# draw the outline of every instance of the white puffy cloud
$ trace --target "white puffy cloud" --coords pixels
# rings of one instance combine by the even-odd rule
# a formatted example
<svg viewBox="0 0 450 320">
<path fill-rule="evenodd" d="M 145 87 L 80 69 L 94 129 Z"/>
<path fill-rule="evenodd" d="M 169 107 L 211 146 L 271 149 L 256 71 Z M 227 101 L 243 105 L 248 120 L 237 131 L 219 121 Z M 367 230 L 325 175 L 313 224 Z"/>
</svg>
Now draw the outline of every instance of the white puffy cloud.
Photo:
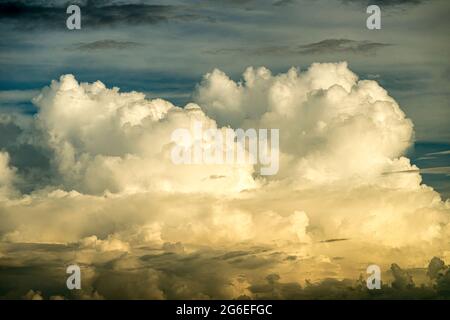
<svg viewBox="0 0 450 320">
<path fill-rule="evenodd" d="M 171 134 L 176 128 L 185 128 L 192 131 L 195 122 L 201 123 L 205 129 L 217 127 L 215 121 L 207 117 L 199 107 L 192 104 L 183 109 L 174 106 L 169 102 L 160 99 L 146 100 L 144 94 L 135 92 L 127 93 L 120 93 L 118 88 L 108 89 L 99 81 L 92 84 L 79 84 L 72 75 L 61 76 L 60 81 L 53 81 L 50 87 L 44 89 L 40 95 L 33 100 L 39 108 L 38 122 L 48 140 L 48 145 L 55 153 L 55 161 L 64 185 L 66 189 L 75 189 L 84 193 L 102 194 L 106 191 L 131 193 L 151 190 L 174 192 L 234 192 L 255 187 L 256 183 L 252 177 L 253 167 L 243 165 L 215 165 L 193 166 L 176 165 L 171 161 L 170 153 L 172 145 Z M 216 176 L 224 177 L 221 179 L 211 179 Z"/>
<path fill-rule="evenodd" d="M 420 170 L 404 156 L 413 139 L 413 125 L 392 97 L 374 81 L 362 81 L 343 63 L 331 64 L 314 64 L 304 73 L 292 68 L 285 74 L 273 75 L 265 68 L 247 68 L 241 82 L 235 82 L 218 69 L 206 75 L 195 91 L 195 102 L 181 108 L 161 99 L 147 100 L 144 94 L 136 92 L 122 93 L 116 88 L 108 89 L 100 82 L 79 84 L 72 75 L 65 75 L 43 90 L 34 100 L 39 110 L 30 129 L 35 137 L 26 141 L 48 150 L 50 183 L 27 194 L 11 196 L 12 186 L 17 172 L 9 165 L 7 153 L 0 153 L 0 193 L 5 197 L 0 209 L 1 263 L 21 266 L 29 261 L 18 243 L 51 243 L 48 255 L 37 251 L 34 261 L 48 262 L 57 257 L 62 261 L 82 263 L 89 275 L 84 298 L 116 298 L 122 296 L 156 298 L 233 298 L 261 294 L 252 284 L 269 281 L 270 290 L 288 290 L 277 279 L 296 283 L 328 277 L 356 277 L 368 262 L 387 268 L 393 262 L 414 266 L 424 266 L 432 256 L 448 257 L 450 203 L 442 201 L 438 193 L 421 182 Z M 200 122 L 204 128 L 280 128 L 280 173 L 263 178 L 253 166 L 240 164 L 206 165 L 174 165 L 170 157 L 172 132 L 180 127 L 192 131 L 194 122 Z"/>
<path fill-rule="evenodd" d="M 417 186 L 421 177 L 411 175 L 400 179 L 390 179 L 380 173 L 413 169 L 408 160 L 402 156 L 413 140 L 413 126 L 392 97 L 374 81 L 365 80 L 359 81 L 357 76 L 349 70 L 346 63 L 333 63 L 313 64 L 307 71 L 300 73 L 294 67 L 286 73 L 274 76 L 265 68 L 248 68 L 243 75 L 243 82 L 236 83 L 219 70 L 215 70 L 204 77 L 195 94 L 196 102 L 204 108 L 207 115 L 212 116 L 220 125 L 230 125 L 234 127 L 280 128 L 281 168 L 280 174 L 273 178 L 292 177 L 299 186 L 314 184 L 329 184 L 344 180 L 346 185 L 358 183 L 397 184 Z"/>
</svg>

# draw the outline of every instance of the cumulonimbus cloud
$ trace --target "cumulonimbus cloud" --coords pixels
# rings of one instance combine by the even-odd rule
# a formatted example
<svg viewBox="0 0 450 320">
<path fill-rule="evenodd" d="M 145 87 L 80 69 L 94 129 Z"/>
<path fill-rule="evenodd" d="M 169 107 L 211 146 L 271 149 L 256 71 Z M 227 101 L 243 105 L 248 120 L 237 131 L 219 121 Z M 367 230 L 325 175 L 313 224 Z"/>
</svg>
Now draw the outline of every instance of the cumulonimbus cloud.
<svg viewBox="0 0 450 320">
<path fill-rule="evenodd" d="M 59 250 L 61 260 L 68 261 L 76 251 L 76 260 L 84 265 L 91 278 L 89 298 L 102 293 L 111 298 L 123 278 L 111 284 L 112 271 L 98 267 L 112 260 L 116 271 L 143 270 L 128 274 L 143 279 L 149 285 L 134 297 L 201 297 L 205 295 L 230 298 L 260 292 L 252 284 L 263 281 L 273 269 L 284 279 L 299 283 L 307 279 L 353 276 L 369 261 L 385 266 L 393 262 L 422 266 L 434 255 L 449 259 L 450 206 L 431 188 L 421 183 L 420 171 L 404 155 L 413 140 L 413 125 L 393 98 L 374 81 L 360 80 L 344 62 L 316 64 L 302 72 L 294 68 L 275 76 L 266 68 L 247 68 L 241 81 L 235 82 L 218 69 L 206 74 L 194 93 L 194 102 L 182 108 L 160 99 L 147 100 L 144 94 L 136 92 L 121 93 L 118 88 L 109 89 L 99 81 L 91 84 L 78 82 L 73 75 L 65 75 L 42 90 L 33 101 L 39 110 L 26 129 L 22 122 L 16 125 L 24 131 L 17 136 L 16 149 L 11 147 L 0 154 L 0 236 L 3 240 L 1 249 L 9 254 L 5 263 L 25 263 L 19 249 L 23 243 L 53 243 L 46 250 Z M 178 128 L 192 128 L 193 122 L 201 122 L 205 128 L 280 128 L 280 173 L 269 177 L 260 176 L 252 165 L 233 164 L 213 165 L 175 165 L 170 161 L 171 133 Z M 42 180 L 26 194 L 16 186 L 26 180 L 33 185 L 32 170 L 10 164 L 10 154 L 25 144 L 48 152 L 47 180 Z M 196 257 L 189 266 L 193 270 L 201 265 L 213 265 L 223 271 L 220 276 L 209 275 L 217 286 L 213 288 L 176 278 L 185 257 Z M 187 284 L 188 291 L 174 293 L 176 281 Z M 162 260 L 168 267 L 162 270 L 158 267 Z M 41 254 L 35 261 L 47 261 Z M 303 272 L 293 272 L 301 264 Z M 270 285 L 278 283 L 271 276 Z M 153 248 L 151 254 L 142 248 Z"/>
</svg>

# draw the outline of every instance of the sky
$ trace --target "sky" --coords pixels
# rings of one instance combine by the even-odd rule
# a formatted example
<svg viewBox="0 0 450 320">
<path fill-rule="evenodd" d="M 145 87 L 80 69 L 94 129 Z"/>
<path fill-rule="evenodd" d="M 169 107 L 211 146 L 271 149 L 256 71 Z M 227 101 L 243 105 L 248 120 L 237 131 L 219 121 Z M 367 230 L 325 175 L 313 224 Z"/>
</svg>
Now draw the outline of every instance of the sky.
<svg viewBox="0 0 450 320">
<path fill-rule="evenodd" d="M 0 298 L 57 299 L 302 298 L 375 298 L 358 279 L 369 264 L 379 264 L 383 271 L 384 297 L 449 298 L 450 256 L 450 120 L 449 89 L 450 81 L 449 2 L 444 0 L 271 0 L 263 1 L 209 0 L 187 1 L 94 0 L 72 1 L 81 7 L 81 30 L 67 30 L 67 1 L 0 1 Z M 265 177 L 252 165 L 174 165 L 169 158 L 171 131 L 191 127 L 194 120 L 209 128 L 280 128 L 280 166 L 278 174 Z M 72 263 L 82 266 L 82 291 L 65 289 L 66 266 Z M 381 10 L 381 30 L 366 29 L 367 5 L 378 4 Z"/>
</svg>

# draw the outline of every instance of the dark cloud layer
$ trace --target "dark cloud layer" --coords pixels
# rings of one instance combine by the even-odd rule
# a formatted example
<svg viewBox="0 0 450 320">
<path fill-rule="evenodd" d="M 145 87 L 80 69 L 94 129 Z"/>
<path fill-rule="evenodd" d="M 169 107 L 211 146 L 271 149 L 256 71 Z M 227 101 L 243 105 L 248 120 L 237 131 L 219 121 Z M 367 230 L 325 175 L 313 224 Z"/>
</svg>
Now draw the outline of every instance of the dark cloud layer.
<svg viewBox="0 0 450 320">
<path fill-rule="evenodd" d="M 280 261 L 287 261 L 284 254 L 276 255 L 261 250 L 242 252 L 223 252 L 207 250 L 195 253 L 186 253 L 182 251 L 170 252 L 164 249 L 135 249 L 129 253 L 112 252 L 103 253 L 83 248 L 76 244 L 67 245 L 51 244 L 18 244 L 2 244 L 1 249 L 6 253 L 14 253 L 9 257 L 0 258 L 0 299 L 147 299 L 190 299 L 194 297 L 205 299 L 381 299 L 450 299 L 450 269 L 440 258 L 434 257 L 426 268 L 420 271 L 428 278 L 428 285 L 417 285 L 410 270 L 402 268 L 394 262 L 388 270 L 383 271 L 382 277 L 388 277 L 392 280 L 383 281 L 381 290 L 367 290 L 365 275 L 361 274 L 359 279 L 347 279 L 326 278 L 320 281 L 307 281 L 303 284 L 285 279 L 278 273 L 269 270 Z M 66 275 L 65 269 L 75 255 L 96 256 L 96 262 L 92 264 L 80 264 L 82 275 L 82 290 L 69 291 L 65 286 Z M 236 260 L 245 261 L 236 269 Z M 45 256 L 49 257 L 44 260 L 35 258 Z"/>
<path fill-rule="evenodd" d="M 80 4 L 82 20 L 82 28 L 92 28 L 120 26 L 126 25 L 130 26 L 137 25 L 149 25 L 172 21 L 210 20 L 209 18 L 195 13 L 188 8 L 183 6 L 136 4 L 110 5 L 100 5 L 96 2 L 88 2 L 86 5 Z M 0 22 L 12 24 L 16 29 L 33 29 L 37 28 L 46 29 L 64 29 L 66 20 L 68 16 L 65 5 L 55 6 L 50 6 L 38 3 L 34 4 L 30 4 L 26 2 L 12 2 L 6 1 L 0 3 Z"/>
</svg>

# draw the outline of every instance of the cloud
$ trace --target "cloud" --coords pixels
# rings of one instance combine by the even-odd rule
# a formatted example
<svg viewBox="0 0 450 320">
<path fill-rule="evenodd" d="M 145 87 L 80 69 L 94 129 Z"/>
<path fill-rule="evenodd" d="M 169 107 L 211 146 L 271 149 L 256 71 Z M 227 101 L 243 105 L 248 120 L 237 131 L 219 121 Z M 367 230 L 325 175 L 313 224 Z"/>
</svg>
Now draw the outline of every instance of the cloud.
<svg viewBox="0 0 450 320">
<path fill-rule="evenodd" d="M 51 183 L 53 174 L 50 169 L 50 165 L 51 151 L 42 144 L 36 135 L 36 125 L 32 116 L 19 114 L 7 111 L 0 113 L 0 149 L 3 153 L 8 155 L 8 166 L 14 169 L 15 176 L 14 183 L 14 188 L 21 192 L 26 193 L 42 188 Z"/>
<path fill-rule="evenodd" d="M 82 28 L 93 28 L 110 27 L 124 25 L 152 25 L 172 21 L 191 21 L 195 20 L 210 21 L 208 17 L 197 14 L 188 7 L 184 6 L 158 5 L 139 3 L 113 3 L 95 1 L 89 2 L 82 1 L 77 4 L 80 6 L 82 17 Z M 0 4 L 0 22 L 11 24 L 18 29 L 32 30 L 37 28 L 42 29 L 57 29 L 64 30 L 66 24 L 66 20 L 69 15 L 66 12 L 66 3 L 51 3 L 19 1 L 19 2 L 2 1 Z"/>
<path fill-rule="evenodd" d="M 405 155 L 414 138 L 413 125 L 393 98 L 374 80 L 359 80 L 345 62 L 335 63 L 315 63 L 303 72 L 295 68 L 276 75 L 264 67 L 246 69 L 240 81 L 235 81 L 217 69 L 205 75 L 195 90 L 194 102 L 180 108 L 163 99 L 147 99 L 144 93 L 108 88 L 101 82 L 81 83 L 72 75 L 64 75 L 53 81 L 32 100 L 38 110 L 35 116 L 2 116 L 1 128 L 10 138 L 1 141 L 0 166 L 0 297 L 22 297 L 31 290 L 44 298 L 55 296 L 80 299 L 111 298 L 189 299 L 196 298 L 303 298 L 323 295 L 371 298 L 370 294 L 355 281 L 368 264 L 377 263 L 386 271 L 392 264 L 424 267 L 434 255 L 449 263 L 450 208 L 432 188 L 422 184 L 420 172 Z M 174 165 L 170 159 L 171 133 L 178 128 L 193 130 L 193 122 L 201 122 L 204 128 L 280 128 L 280 171 L 276 176 L 264 177 L 258 174 L 257 166 L 232 164 L 214 165 Z M 435 297 L 446 293 L 447 277 L 439 278 L 440 289 L 417 287 L 422 279 L 414 279 L 414 288 L 405 273 L 397 266 L 390 274 L 396 286 L 386 286 L 383 294 L 390 296 L 430 295 Z M 80 264 L 83 276 L 83 292 L 68 294 L 65 287 L 65 267 L 73 263 Z M 46 160 L 32 165 L 30 154 L 42 154 Z M 409 171 L 405 175 L 383 174 L 396 171 Z"/>
<path fill-rule="evenodd" d="M 194 96 L 196 102 L 203 107 L 207 115 L 216 120 L 219 125 L 246 128 L 280 128 L 280 145 L 281 157 L 280 172 L 276 179 L 283 177 L 292 177 L 296 184 L 306 187 L 311 184 L 332 183 L 358 177 L 365 183 L 371 183 L 377 180 L 382 184 L 389 182 L 379 180 L 384 167 L 402 167 L 406 170 L 412 168 L 408 159 L 400 156 L 409 146 L 413 138 L 412 123 L 404 114 L 394 100 L 376 82 L 366 80 L 358 81 L 357 76 L 348 69 L 345 63 L 336 64 L 314 64 L 302 74 L 292 67 L 287 73 L 274 76 L 267 68 L 249 68 L 245 71 L 242 82 L 235 82 L 218 70 L 208 73 L 198 87 Z M 346 157 L 350 147 L 354 161 L 350 164 Z M 359 142 L 349 138 L 358 135 Z"/>
<path fill-rule="evenodd" d="M 390 46 L 392 44 L 374 42 L 367 40 L 334 39 L 327 39 L 319 42 L 296 46 L 278 45 L 253 48 L 225 48 L 205 51 L 205 53 L 215 55 L 235 54 L 242 53 L 254 56 L 265 55 L 295 55 L 340 54 L 374 54 L 380 49 Z"/>
<path fill-rule="evenodd" d="M 328 243 L 333 242 L 346 241 L 351 239 L 341 238 L 343 239 L 328 239 L 320 241 L 322 243 Z"/>
<path fill-rule="evenodd" d="M 341 53 L 347 53 L 364 54 L 376 52 L 376 50 L 389 46 L 391 44 L 374 42 L 366 40 L 364 41 L 360 41 L 345 39 L 327 39 L 322 41 L 314 43 L 302 45 L 300 47 L 299 53 L 304 54 L 317 54 L 334 53 L 332 54 Z"/>
<path fill-rule="evenodd" d="M 285 6 L 295 3 L 295 0 L 278 0 L 273 3 L 273 6 Z"/>
<path fill-rule="evenodd" d="M 409 173 L 414 173 L 419 172 L 423 174 L 439 174 L 450 175 L 450 167 L 446 166 L 448 167 L 434 167 L 417 169 L 405 170 L 400 171 L 384 172 L 383 174 L 387 175 L 390 174 Z"/>
<path fill-rule="evenodd" d="M 214 254 L 204 252 L 200 254 L 167 254 L 159 253 L 148 259 L 141 259 L 138 254 L 106 257 L 109 253 L 98 253 L 103 256 L 103 261 L 99 260 L 93 265 L 82 265 L 82 291 L 68 291 L 64 286 L 64 269 L 51 262 L 32 267 L 27 271 L 18 266 L 2 267 L 1 288 L 10 287 L 15 280 L 14 291 L 21 297 L 28 299 L 146 299 L 293 299 L 425 299 L 448 299 L 448 265 L 439 265 L 437 273 L 430 278 L 426 275 L 427 269 L 416 272 L 417 280 L 410 275 L 413 270 L 403 269 L 396 264 L 382 271 L 383 284 L 381 290 L 368 290 L 363 278 L 347 278 L 341 279 L 327 278 L 317 281 L 309 280 L 299 281 L 283 271 L 283 264 L 266 253 L 265 257 L 273 263 L 264 265 L 236 268 L 232 262 L 213 258 Z M 424 276 L 427 283 L 420 286 L 414 283 Z M 23 281 L 31 269 L 33 274 L 31 281 Z M 295 261 L 289 263 L 288 268 L 298 268 Z M 53 255 L 54 251 L 41 252 L 40 260 L 44 254 Z M 272 272 L 275 265 L 281 273 Z M 36 258 L 36 253 L 23 251 Z M 29 289 L 26 285 L 44 289 Z M 44 288 L 42 279 L 48 280 Z M 433 257 L 432 262 L 436 260 L 443 261 Z M 11 294 L 7 298 L 15 298 Z M 321 266 L 317 261 L 315 266 Z"/>
<path fill-rule="evenodd" d="M 216 190 L 220 192 L 238 191 L 255 187 L 256 183 L 252 177 L 253 169 L 251 165 L 209 165 L 201 167 L 180 166 L 173 164 L 171 160 L 172 132 L 179 127 L 185 127 L 193 132 L 195 122 L 202 122 L 204 130 L 217 127 L 215 121 L 207 117 L 197 105 L 191 104 L 183 109 L 161 99 L 146 100 L 144 94 L 135 92 L 127 93 L 120 93 L 118 88 L 108 89 L 99 81 L 92 84 L 79 84 L 72 75 L 62 76 L 59 82 L 54 81 L 50 87 L 45 89 L 34 101 L 39 109 L 37 117 L 39 126 L 46 131 L 48 148 L 55 153 L 55 162 L 62 181 L 69 190 L 73 188 L 84 193 L 100 194 L 106 192 L 134 192 L 150 190 L 183 191 L 190 192 L 204 190 Z M 204 179 L 213 175 L 225 176 L 225 179 Z M 113 136 L 115 140 L 115 145 L 107 143 Z"/>
<path fill-rule="evenodd" d="M 444 155 L 450 155 L 450 150 L 447 150 L 438 152 L 427 153 L 426 156 L 434 156 L 439 155 L 437 156 Z"/>
<path fill-rule="evenodd" d="M 87 43 L 80 43 L 73 46 L 74 49 L 84 51 L 98 50 L 119 49 L 119 50 L 131 48 L 135 48 L 141 46 L 141 44 L 136 42 L 128 41 L 123 41 L 111 40 L 107 39 L 109 40 L 100 40 Z"/>
<path fill-rule="evenodd" d="M 341 0 L 342 2 L 347 3 L 358 3 L 366 6 L 373 5 L 377 5 L 381 7 L 394 7 L 401 6 L 414 5 L 418 5 L 429 1 L 431 0 L 369 0 Z"/>
<path fill-rule="evenodd" d="M 421 173 L 426 174 L 444 174 L 448 176 L 450 175 L 450 166 L 445 166 L 447 167 L 440 167 L 422 168 L 420 171 Z"/>
<path fill-rule="evenodd" d="M 412 276 L 407 272 L 401 269 L 398 265 L 394 263 L 391 267 L 391 271 L 393 275 L 394 279 L 392 283 L 392 286 L 397 289 L 405 289 L 414 287 L 415 285 L 413 281 Z"/>
<path fill-rule="evenodd" d="M 43 300 L 42 293 L 40 291 L 36 291 L 36 293 L 34 290 L 30 289 L 24 296 L 23 298 L 27 300 Z"/>
<path fill-rule="evenodd" d="M 12 103 L 27 102 L 31 101 L 31 99 L 39 93 L 39 90 L 3 90 L 1 91 L 0 92 L 0 104 Z"/>
</svg>

